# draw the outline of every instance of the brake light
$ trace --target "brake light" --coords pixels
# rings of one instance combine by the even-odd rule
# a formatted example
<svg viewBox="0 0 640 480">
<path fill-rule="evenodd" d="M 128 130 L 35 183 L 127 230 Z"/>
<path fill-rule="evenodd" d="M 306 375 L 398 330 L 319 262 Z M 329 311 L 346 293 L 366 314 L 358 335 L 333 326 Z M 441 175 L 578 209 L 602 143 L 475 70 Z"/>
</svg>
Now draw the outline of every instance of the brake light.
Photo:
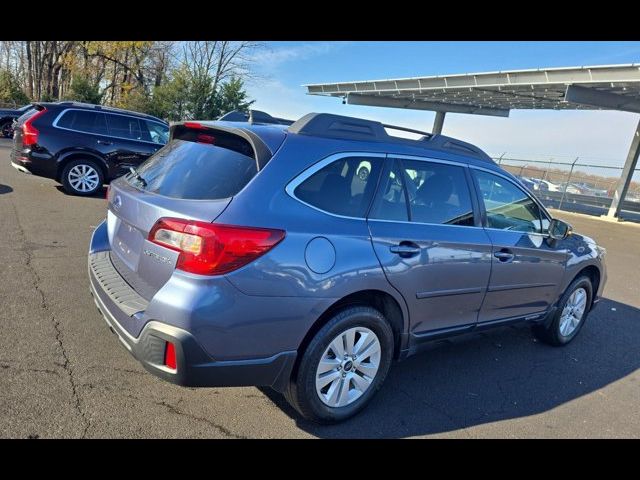
<svg viewBox="0 0 640 480">
<path fill-rule="evenodd" d="M 171 369 L 176 370 L 177 368 L 177 364 L 175 348 L 174 344 L 170 342 L 166 342 L 164 362 L 165 366 Z"/>
<path fill-rule="evenodd" d="M 211 135 L 201 133 L 196 136 L 197 143 L 211 144 L 215 144 L 215 137 Z"/>
<path fill-rule="evenodd" d="M 284 239 L 286 232 L 282 230 L 214 224 L 205 222 L 175 218 L 160 218 L 149 232 L 148 240 L 154 243 L 179 252 L 176 268 L 187 272 L 204 275 L 218 275 L 228 273 L 250 263 L 270 250 Z"/>
<path fill-rule="evenodd" d="M 23 146 L 28 146 L 36 144 L 38 140 L 39 131 L 32 125 L 33 121 L 35 120 L 46 112 L 45 107 L 43 109 L 34 114 L 25 121 L 22 126 L 22 140 Z"/>
<path fill-rule="evenodd" d="M 182 125 L 184 125 L 184 127 L 194 129 L 205 129 L 208 128 L 204 126 L 200 123 L 196 122 L 186 122 Z"/>
</svg>

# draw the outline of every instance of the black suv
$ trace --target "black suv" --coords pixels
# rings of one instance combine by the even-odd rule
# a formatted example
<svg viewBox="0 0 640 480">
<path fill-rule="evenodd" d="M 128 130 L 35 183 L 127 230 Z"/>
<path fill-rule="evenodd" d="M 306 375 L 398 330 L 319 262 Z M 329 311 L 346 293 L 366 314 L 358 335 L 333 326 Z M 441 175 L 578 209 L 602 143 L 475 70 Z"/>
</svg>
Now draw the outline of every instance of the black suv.
<svg viewBox="0 0 640 480">
<path fill-rule="evenodd" d="M 152 116 L 119 109 L 75 102 L 35 103 L 34 109 L 21 116 L 15 125 L 14 146 L 11 155 L 12 166 L 23 172 L 54 179 L 60 182 L 68 193 L 86 196 L 95 194 L 104 184 L 136 167 L 144 160 L 161 148 L 168 141 L 169 127 L 167 122 Z"/>
</svg>

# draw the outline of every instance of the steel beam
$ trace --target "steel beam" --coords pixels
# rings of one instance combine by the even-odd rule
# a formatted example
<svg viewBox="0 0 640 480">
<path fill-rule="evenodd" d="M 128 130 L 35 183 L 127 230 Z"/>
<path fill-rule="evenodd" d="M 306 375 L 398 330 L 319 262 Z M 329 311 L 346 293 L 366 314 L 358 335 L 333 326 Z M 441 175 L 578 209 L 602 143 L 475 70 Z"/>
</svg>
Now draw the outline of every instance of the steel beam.
<svg viewBox="0 0 640 480">
<path fill-rule="evenodd" d="M 640 152 L 640 121 L 639 121 L 624 165 L 621 177 L 618 181 L 612 202 L 608 212 L 607 217 L 612 218 L 618 218 L 621 207 L 627 192 L 635 170 Z"/>
<path fill-rule="evenodd" d="M 599 107 L 603 109 L 627 111 L 629 112 L 640 113 L 640 101 L 636 98 L 626 96 L 597 90 L 580 86 L 572 85 L 568 85 L 565 95 L 565 100 L 572 103 L 583 104 Z"/>
<path fill-rule="evenodd" d="M 442 132 L 446 112 L 441 111 L 437 111 L 435 117 L 432 132 L 434 134 L 441 134 Z"/>
<path fill-rule="evenodd" d="M 509 110 L 476 106 L 428 101 L 417 99 L 403 99 L 384 96 L 349 93 L 347 99 L 347 104 L 386 107 L 434 111 L 441 112 L 462 113 L 506 117 L 509 117 Z"/>
</svg>

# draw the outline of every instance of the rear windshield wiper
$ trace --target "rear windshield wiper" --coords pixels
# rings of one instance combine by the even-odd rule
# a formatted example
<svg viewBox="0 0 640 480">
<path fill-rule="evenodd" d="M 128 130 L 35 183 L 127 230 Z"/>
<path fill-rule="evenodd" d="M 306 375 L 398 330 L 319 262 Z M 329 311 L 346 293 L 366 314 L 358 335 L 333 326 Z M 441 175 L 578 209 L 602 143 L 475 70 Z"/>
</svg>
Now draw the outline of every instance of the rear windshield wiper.
<svg viewBox="0 0 640 480">
<path fill-rule="evenodd" d="M 137 171 L 134 167 L 129 167 L 129 169 L 132 175 L 141 183 L 143 187 L 147 187 L 147 183 L 144 179 Z"/>
</svg>

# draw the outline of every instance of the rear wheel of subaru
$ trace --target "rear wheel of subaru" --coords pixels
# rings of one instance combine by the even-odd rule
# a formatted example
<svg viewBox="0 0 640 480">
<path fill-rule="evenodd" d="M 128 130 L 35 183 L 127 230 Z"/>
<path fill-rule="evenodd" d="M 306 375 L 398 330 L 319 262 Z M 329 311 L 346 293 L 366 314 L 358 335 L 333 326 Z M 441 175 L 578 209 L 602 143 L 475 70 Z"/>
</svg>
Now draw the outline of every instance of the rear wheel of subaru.
<svg viewBox="0 0 640 480">
<path fill-rule="evenodd" d="M 591 280 L 585 276 L 581 276 L 573 281 L 565 291 L 560 300 L 557 309 L 550 320 L 534 326 L 533 329 L 534 335 L 543 342 L 555 346 L 564 346 L 574 339 L 584 324 L 589 311 L 593 294 Z"/>
<path fill-rule="evenodd" d="M 5 138 L 11 138 L 13 133 L 12 125 L 12 121 L 6 121 L 0 125 L 0 136 L 1 136 Z"/>
<path fill-rule="evenodd" d="M 66 192 L 74 195 L 87 196 L 93 195 L 99 191 L 102 187 L 104 182 L 104 177 L 101 168 L 92 160 L 79 159 L 72 161 L 66 165 L 61 176 L 62 184 Z"/>
<path fill-rule="evenodd" d="M 360 306 L 348 308 L 338 313 L 318 331 L 303 354 L 296 372 L 285 395 L 287 399 L 305 418 L 320 423 L 335 423 L 348 419 L 362 410 L 380 388 L 389 370 L 393 358 L 394 339 L 392 329 L 383 315 L 377 310 L 370 307 Z"/>
</svg>

